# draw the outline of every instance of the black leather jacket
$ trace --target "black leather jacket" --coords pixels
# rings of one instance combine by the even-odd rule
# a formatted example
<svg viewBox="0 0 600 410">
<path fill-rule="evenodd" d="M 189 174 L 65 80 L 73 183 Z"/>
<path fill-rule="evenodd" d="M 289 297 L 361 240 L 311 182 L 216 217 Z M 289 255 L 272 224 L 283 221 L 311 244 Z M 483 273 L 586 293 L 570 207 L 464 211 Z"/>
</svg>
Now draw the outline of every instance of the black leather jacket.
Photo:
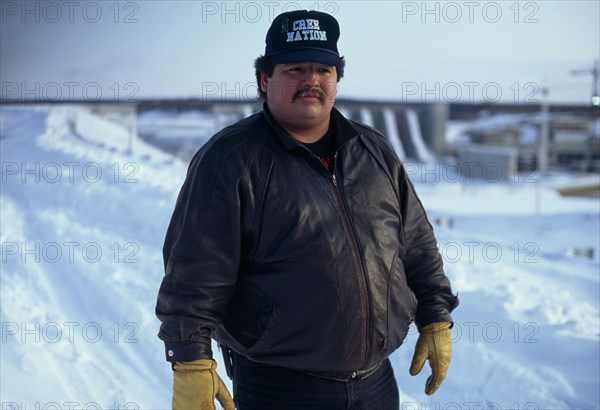
<svg viewBox="0 0 600 410">
<path fill-rule="evenodd" d="M 452 321 L 450 313 L 458 302 L 444 273 L 432 228 L 401 163 L 384 136 L 371 128 L 346 119 L 336 110 L 332 110 L 333 134 L 336 146 L 335 169 L 333 176 L 314 154 L 287 134 L 273 119 L 265 105 L 264 110 L 222 130 L 200 149 L 191 162 L 186 180 L 180 192 L 164 245 L 165 275 L 159 292 L 156 313 L 162 323 L 159 336 L 166 344 L 167 360 L 172 362 L 211 357 L 211 337 L 257 362 L 324 374 L 367 369 L 382 361 L 401 345 L 413 320 L 420 327 L 436 321 Z"/>
</svg>

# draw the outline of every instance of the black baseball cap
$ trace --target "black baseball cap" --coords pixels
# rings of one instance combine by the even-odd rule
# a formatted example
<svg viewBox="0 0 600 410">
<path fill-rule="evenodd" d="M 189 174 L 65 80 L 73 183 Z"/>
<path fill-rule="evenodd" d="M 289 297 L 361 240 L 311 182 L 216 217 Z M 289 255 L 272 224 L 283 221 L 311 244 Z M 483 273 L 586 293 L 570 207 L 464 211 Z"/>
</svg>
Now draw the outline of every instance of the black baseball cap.
<svg viewBox="0 0 600 410">
<path fill-rule="evenodd" d="M 281 64 L 307 62 L 315 62 L 332 66 L 341 67 L 341 59 L 336 45 L 340 35 L 339 24 L 333 16 L 319 11 L 298 10 L 283 13 L 275 17 L 266 35 L 266 41 L 265 56 L 271 58 L 274 63 Z"/>
</svg>

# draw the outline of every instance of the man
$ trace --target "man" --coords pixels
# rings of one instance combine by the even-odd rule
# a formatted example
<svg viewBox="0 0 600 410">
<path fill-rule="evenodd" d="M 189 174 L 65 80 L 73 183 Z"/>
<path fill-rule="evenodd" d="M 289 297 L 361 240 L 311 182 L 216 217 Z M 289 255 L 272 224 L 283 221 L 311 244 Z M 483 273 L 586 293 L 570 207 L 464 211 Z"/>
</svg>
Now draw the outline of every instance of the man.
<svg viewBox="0 0 600 410">
<path fill-rule="evenodd" d="M 402 343 L 413 320 L 420 332 L 410 373 L 415 375 L 428 359 L 433 372 L 426 384 L 426 394 L 434 394 L 445 377 L 451 358 L 451 311 L 459 304 L 444 274 L 433 231 L 402 165 L 385 138 L 375 130 L 344 118 L 333 106 L 345 62 L 336 49 L 340 26 L 331 15 L 314 11 L 293 11 L 276 16 L 267 34 L 265 55 L 255 61 L 258 86 L 265 101 L 262 111 L 222 130 L 200 149 L 192 161 L 166 236 L 164 252 L 166 274 L 159 292 L 156 312 L 162 323 L 159 336 L 166 344 L 167 357 L 174 369 L 173 408 L 213 408 L 215 397 L 226 410 L 235 408 L 230 395 L 215 369 L 210 337 L 222 344 L 231 356 L 235 404 L 240 409 L 398 409 L 398 389 L 388 357 Z"/>
</svg>

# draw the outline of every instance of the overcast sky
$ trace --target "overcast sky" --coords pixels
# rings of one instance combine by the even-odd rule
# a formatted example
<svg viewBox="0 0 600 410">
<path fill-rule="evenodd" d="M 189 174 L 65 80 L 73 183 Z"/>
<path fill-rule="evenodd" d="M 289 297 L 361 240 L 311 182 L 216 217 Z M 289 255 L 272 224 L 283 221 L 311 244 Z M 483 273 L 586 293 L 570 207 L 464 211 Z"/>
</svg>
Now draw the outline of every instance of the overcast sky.
<svg viewBox="0 0 600 410">
<path fill-rule="evenodd" d="M 3 1 L 1 6 L 0 57 L 2 99 L 113 99 L 130 100 L 149 97 L 254 98 L 256 89 L 252 65 L 255 58 L 264 52 L 264 37 L 272 19 L 281 12 L 302 7 L 329 12 L 340 21 L 341 35 L 338 47 L 347 60 L 346 75 L 339 85 L 339 97 L 411 101 L 537 102 L 542 98 L 541 88 L 548 87 L 551 102 L 589 103 L 592 91 L 592 75 L 571 75 L 571 70 L 589 70 L 600 57 L 600 4 L 599 0 L 579 1 L 546 0 L 542 1 L 320 1 L 305 2 L 281 1 L 224 2 L 176 1 Z"/>
</svg>

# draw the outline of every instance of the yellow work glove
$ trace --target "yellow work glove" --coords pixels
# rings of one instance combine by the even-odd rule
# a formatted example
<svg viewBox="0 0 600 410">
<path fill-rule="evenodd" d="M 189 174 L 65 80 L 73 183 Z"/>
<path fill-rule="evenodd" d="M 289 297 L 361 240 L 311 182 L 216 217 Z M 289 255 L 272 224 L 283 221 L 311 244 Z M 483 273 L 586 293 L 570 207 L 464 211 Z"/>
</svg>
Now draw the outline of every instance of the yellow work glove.
<svg viewBox="0 0 600 410">
<path fill-rule="evenodd" d="M 451 328 L 452 324 L 448 322 L 437 322 L 424 326 L 420 331 L 420 335 L 415 346 L 415 350 L 410 369 L 410 373 L 413 377 L 421 372 L 426 360 L 428 360 L 433 373 L 428 377 L 425 388 L 425 393 L 430 396 L 437 391 L 445 378 L 451 361 L 452 351 L 452 341 Z"/>
<path fill-rule="evenodd" d="M 221 378 L 216 371 L 217 364 L 214 360 L 208 359 L 201 359 L 189 362 L 177 362 L 174 364 L 173 381 L 173 391 L 172 410 L 189 410 L 193 409 L 208 410 L 215 410 L 214 401 L 215 397 L 225 410 L 235 410 L 235 405 L 230 394 Z"/>
</svg>

